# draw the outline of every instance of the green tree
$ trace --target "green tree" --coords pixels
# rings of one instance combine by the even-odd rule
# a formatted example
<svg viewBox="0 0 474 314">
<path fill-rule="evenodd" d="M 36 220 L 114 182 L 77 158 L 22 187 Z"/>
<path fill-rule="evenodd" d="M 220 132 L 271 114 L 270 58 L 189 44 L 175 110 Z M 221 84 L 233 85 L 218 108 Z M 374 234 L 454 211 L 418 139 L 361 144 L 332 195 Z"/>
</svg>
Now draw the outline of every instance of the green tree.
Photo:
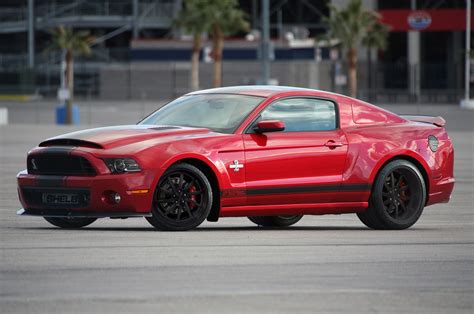
<svg viewBox="0 0 474 314">
<path fill-rule="evenodd" d="M 207 10 L 208 20 L 210 27 L 210 33 L 213 43 L 212 56 L 214 60 L 214 71 L 213 86 L 218 87 L 222 85 L 222 54 L 225 36 L 229 36 L 241 31 L 249 31 L 249 24 L 247 20 L 247 14 L 239 8 L 239 4 L 237 0 L 207 0 L 208 6 Z"/>
<path fill-rule="evenodd" d="M 45 51 L 59 51 L 63 52 L 66 65 L 65 72 L 65 84 L 69 92 L 69 97 L 66 102 L 66 115 L 65 124 L 72 124 L 72 107 L 74 91 L 74 66 L 73 62 L 74 56 L 83 55 L 89 55 L 91 52 L 90 46 L 95 38 L 90 36 L 88 31 L 82 31 L 74 32 L 71 28 L 67 28 L 63 26 L 58 27 L 50 30 L 51 40 L 49 45 Z"/>
<path fill-rule="evenodd" d="M 324 20 L 328 24 L 329 30 L 328 37 L 338 39 L 343 47 L 346 51 L 346 55 L 349 75 L 349 93 L 351 97 L 357 97 L 357 70 L 358 46 L 364 41 L 367 43 L 375 38 L 378 43 L 381 39 L 386 37 L 387 33 L 384 27 L 378 26 L 380 18 L 379 14 L 372 10 L 363 9 L 361 0 L 350 0 L 346 7 L 339 8 L 333 5 L 329 4 L 330 16 Z"/>
<path fill-rule="evenodd" d="M 204 0 L 185 0 L 183 7 L 174 21 L 174 26 L 182 29 L 193 37 L 191 63 L 191 90 L 199 90 L 199 55 L 202 44 L 202 34 L 208 33 L 210 26 L 207 13 L 208 3 L 210 1 Z"/>
<path fill-rule="evenodd" d="M 246 13 L 239 8 L 239 4 L 237 0 L 186 0 L 183 8 L 178 15 L 175 21 L 175 25 L 182 28 L 187 32 L 193 34 L 193 45 L 191 79 L 192 83 L 192 89 L 198 89 L 199 52 L 201 48 L 201 37 L 203 33 L 209 34 L 212 39 L 212 56 L 214 60 L 214 71 L 213 86 L 217 87 L 221 86 L 222 68 L 222 54 L 225 36 L 229 36 L 241 31 L 247 31 L 249 27 Z"/>
</svg>

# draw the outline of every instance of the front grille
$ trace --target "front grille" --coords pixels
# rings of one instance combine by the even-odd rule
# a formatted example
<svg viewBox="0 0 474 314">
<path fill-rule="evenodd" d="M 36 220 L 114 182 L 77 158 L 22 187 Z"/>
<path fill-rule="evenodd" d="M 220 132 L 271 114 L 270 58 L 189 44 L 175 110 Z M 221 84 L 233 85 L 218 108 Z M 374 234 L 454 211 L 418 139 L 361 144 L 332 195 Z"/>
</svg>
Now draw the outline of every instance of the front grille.
<svg viewBox="0 0 474 314">
<path fill-rule="evenodd" d="M 25 201 L 29 206 L 45 208 L 84 208 L 88 206 L 90 202 L 90 192 L 88 189 L 66 188 L 61 188 L 53 187 L 55 188 L 31 187 L 22 187 L 21 190 Z M 71 194 L 76 195 L 78 200 L 77 204 L 59 204 L 43 203 L 43 193 L 48 193 Z"/>
<path fill-rule="evenodd" d="M 93 176 L 97 174 L 91 163 L 86 158 L 79 156 L 64 154 L 37 154 L 35 155 L 28 156 L 27 165 L 28 173 L 38 175 L 53 175 L 76 176 Z"/>
</svg>

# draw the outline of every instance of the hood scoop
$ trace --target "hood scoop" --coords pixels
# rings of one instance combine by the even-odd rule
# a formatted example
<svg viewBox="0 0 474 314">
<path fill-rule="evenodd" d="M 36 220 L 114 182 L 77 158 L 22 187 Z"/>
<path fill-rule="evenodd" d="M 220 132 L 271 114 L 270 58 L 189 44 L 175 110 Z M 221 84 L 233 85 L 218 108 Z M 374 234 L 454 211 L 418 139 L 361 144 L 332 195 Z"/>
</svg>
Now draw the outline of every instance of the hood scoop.
<svg viewBox="0 0 474 314">
<path fill-rule="evenodd" d="M 101 145 L 93 142 L 83 140 L 75 139 L 61 138 L 59 139 L 52 139 L 44 141 L 39 144 L 40 147 L 61 146 L 83 147 L 102 149 L 105 148 Z"/>
</svg>

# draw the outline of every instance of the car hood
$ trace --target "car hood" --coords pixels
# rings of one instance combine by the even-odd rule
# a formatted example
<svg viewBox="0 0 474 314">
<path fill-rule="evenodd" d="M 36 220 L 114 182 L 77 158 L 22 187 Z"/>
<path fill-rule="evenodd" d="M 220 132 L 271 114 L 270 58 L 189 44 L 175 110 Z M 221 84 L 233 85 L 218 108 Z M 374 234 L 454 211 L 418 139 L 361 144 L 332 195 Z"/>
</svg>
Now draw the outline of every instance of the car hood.
<svg viewBox="0 0 474 314">
<path fill-rule="evenodd" d="M 202 128 L 195 128 L 175 126 L 137 125 L 125 125 L 123 126 L 115 126 L 90 129 L 74 132 L 58 136 L 48 139 L 39 144 L 40 147 L 55 146 L 71 146 L 86 147 L 102 149 L 107 149 L 152 139 L 159 138 L 168 137 L 172 140 L 176 140 L 197 135 L 202 135 L 213 132 L 208 129 Z"/>
</svg>

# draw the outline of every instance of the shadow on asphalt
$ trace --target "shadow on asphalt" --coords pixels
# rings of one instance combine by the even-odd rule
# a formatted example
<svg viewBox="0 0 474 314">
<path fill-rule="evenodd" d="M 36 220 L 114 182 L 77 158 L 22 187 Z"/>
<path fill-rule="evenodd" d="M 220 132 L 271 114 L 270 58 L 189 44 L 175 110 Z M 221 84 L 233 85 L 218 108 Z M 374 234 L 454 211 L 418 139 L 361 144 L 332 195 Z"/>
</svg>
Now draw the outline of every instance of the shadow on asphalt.
<svg viewBox="0 0 474 314">
<path fill-rule="evenodd" d="M 87 227 L 79 229 L 64 229 L 46 226 L 44 227 L 35 227 L 31 228 L 25 227 L 16 228 L 14 229 L 27 230 L 45 230 L 68 231 L 80 231 L 84 232 L 91 231 L 100 231 L 109 232 L 113 231 L 128 232 L 150 232 L 154 231 L 159 232 L 184 232 L 188 233 L 199 232 L 218 232 L 241 231 L 276 231 L 285 232 L 292 231 L 290 232 L 307 231 L 353 231 L 358 230 L 358 231 L 381 232 L 414 232 L 438 230 L 440 228 L 414 227 L 403 230 L 374 230 L 361 226 L 360 227 L 356 226 L 308 226 L 278 227 L 262 227 L 258 226 L 238 227 L 199 227 L 195 229 L 186 231 L 161 231 L 152 227 L 148 228 L 146 227 L 142 228 L 132 227 Z"/>
</svg>

